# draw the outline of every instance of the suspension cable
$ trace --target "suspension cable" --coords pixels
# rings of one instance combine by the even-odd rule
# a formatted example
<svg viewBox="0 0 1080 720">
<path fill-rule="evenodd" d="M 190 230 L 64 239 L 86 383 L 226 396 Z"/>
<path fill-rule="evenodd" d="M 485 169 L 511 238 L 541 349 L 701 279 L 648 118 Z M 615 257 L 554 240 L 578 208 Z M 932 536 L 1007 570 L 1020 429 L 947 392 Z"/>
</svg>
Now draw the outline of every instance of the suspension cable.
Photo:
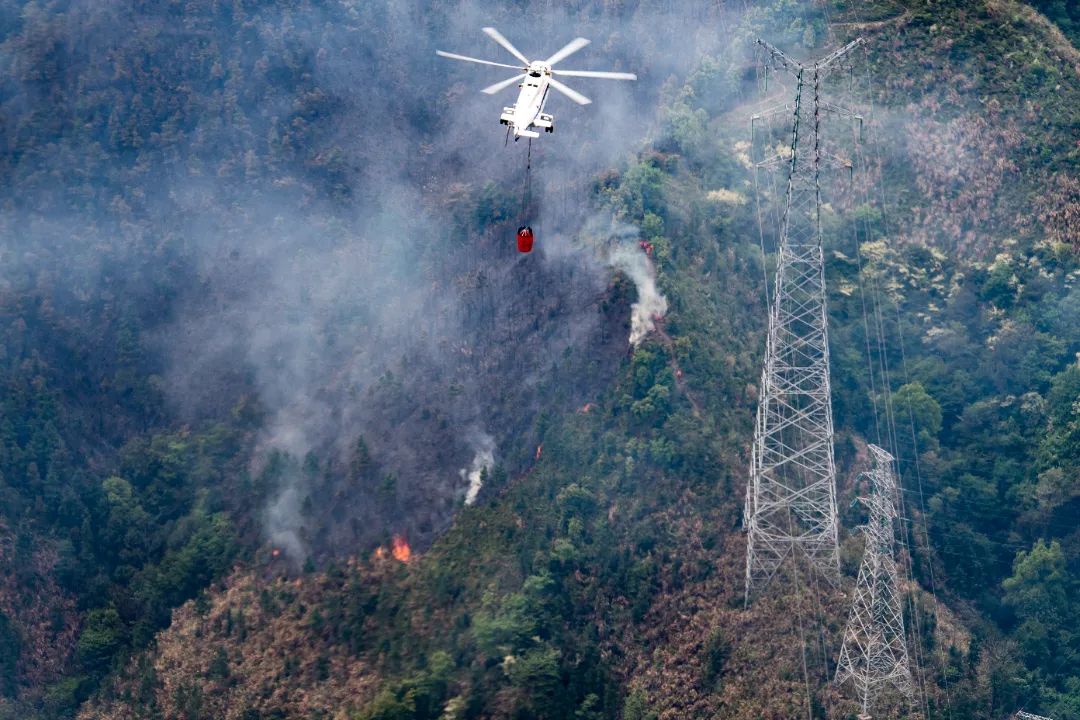
<svg viewBox="0 0 1080 720">
<path fill-rule="evenodd" d="M 532 138 L 528 139 L 527 159 L 522 196 L 522 206 L 525 222 L 528 225 L 531 212 L 531 156 Z"/>
<path fill-rule="evenodd" d="M 754 159 L 754 144 L 753 119 L 751 125 L 751 143 L 748 154 L 753 170 L 753 177 L 756 215 L 759 233 L 759 245 L 761 256 L 761 264 L 763 276 L 763 295 L 767 313 L 766 317 L 771 317 L 772 307 L 769 287 L 767 255 L 765 248 L 764 234 L 759 183 L 758 179 L 759 171 L 758 165 Z"/>
</svg>

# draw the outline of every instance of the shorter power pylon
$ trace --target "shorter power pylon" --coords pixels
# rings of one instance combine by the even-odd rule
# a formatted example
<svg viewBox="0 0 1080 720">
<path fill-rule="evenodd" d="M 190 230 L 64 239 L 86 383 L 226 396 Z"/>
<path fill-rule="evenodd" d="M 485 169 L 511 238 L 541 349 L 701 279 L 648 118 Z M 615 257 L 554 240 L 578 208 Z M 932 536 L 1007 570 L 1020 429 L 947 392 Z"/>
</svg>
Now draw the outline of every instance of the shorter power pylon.
<svg viewBox="0 0 1080 720">
<path fill-rule="evenodd" d="M 868 523 L 862 528 L 866 542 L 855 591 L 853 606 L 844 635 L 835 680 L 838 685 L 852 679 L 862 705 L 861 718 L 869 718 L 882 693 L 891 686 L 910 702 L 913 697 L 913 684 L 909 663 L 894 543 L 893 519 L 897 518 L 897 480 L 892 468 L 893 456 L 878 446 L 870 444 L 869 449 L 873 457 L 873 468 L 864 474 L 871 482 L 871 497 L 859 499 L 869 507 L 870 515 Z"/>
</svg>

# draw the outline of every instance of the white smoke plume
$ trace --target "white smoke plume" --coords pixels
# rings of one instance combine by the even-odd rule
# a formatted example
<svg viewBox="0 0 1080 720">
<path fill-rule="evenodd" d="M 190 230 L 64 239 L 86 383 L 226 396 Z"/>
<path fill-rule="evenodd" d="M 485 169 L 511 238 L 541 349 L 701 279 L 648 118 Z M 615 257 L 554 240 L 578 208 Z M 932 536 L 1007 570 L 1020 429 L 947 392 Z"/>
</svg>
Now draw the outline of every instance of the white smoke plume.
<svg viewBox="0 0 1080 720">
<path fill-rule="evenodd" d="M 612 252 L 608 260 L 611 266 L 624 272 L 634 282 L 639 299 L 631 305 L 631 332 L 629 338 L 630 345 L 637 347 L 647 335 L 655 330 L 657 319 L 661 319 L 666 314 L 668 307 L 667 299 L 657 290 L 655 269 L 649 257 L 641 248 L 619 244 Z"/>
<path fill-rule="evenodd" d="M 277 496 L 267 509 L 265 523 L 271 545 L 284 551 L 286 557 L 296 561 L 307 556 L 307 550 L 300 536 L 303 523 L 301 512 L 302 495 L 294 479 Z"/>
<path fill-rule="evenodd" d="M 640 242 L 640 231 L 637 226 L 619 221 L 608 215 L 594 215 L 585 222 L 580 234 L 583 242 L 595 248 L 598 253 L 600 262 L 613 269 L 623 272 L 634 283 L 637 293 L 637 301 L 631 305 L 631 329 L 628 343 L 635 348 L 656 328 L 656 321 L 664 317 L 668 309 L 668 301 L 657 287 L 655 266 Z"/>
<path fill-rule="evenodd" d="M 459 475 L 468 482 L 465 498 L 465 506 L 474 504 L 482 485 L 485 472 L 490 473 L 494 465 L 495 442 L 493 437 L 481 431 L 477 431 L 470 440 L 475 453 L 474 457 L 469 467 L 460 469 Z"/>
</svg>

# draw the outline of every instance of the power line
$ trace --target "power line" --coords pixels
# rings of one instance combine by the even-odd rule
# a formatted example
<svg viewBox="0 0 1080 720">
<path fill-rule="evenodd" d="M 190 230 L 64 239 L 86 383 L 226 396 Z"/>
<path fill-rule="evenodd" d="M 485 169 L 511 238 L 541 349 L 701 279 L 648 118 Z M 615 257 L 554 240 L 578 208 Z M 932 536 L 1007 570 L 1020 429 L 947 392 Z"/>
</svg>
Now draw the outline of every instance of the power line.
<svg viewBox="0 0 1080 720">
<path fill-rule="evenodd" d="M 926 508 L 913 413 L 908 405 L 908 417 L 912 440 L 912 447 L 923 522 L 923 536 L 926 549 L 930 550 L 929 530 L 926 524 Z M 946 699 L 947 716 L 952 717 L 951 693 L 948 685 L 947 663 L 942 646 L 937 645 Z M 899 304 L 895 303 L 898 318 L 897 332 L 901 349 L 902 365 L 906 383 L 911 383 L 904 346 L 903 329 L 899 321 Z M 864 58 L 867 97 L 870 119 L 874 118 L 874 103 L 868 58 Z M 936 588 L 936 580 L 932 555 L 928 553 L 927 560 L 930 577 L 930 589 L 936 609 L 939 603 Z M 882 182 L 878 186 L 883 223 L 888 236 L 888 215 L 885 190 Z M 889 423 L 892 427 L 893 449 L 897 449 L 895 429 L 895 419 L 892 413 L 891 398 L 887 396 L 886 410 L 889 415 Z M 880 318 L 880 306 L 878 299 L 881 293 L 875 277 L 871 276 L 875 283 L 874 302 L 876 316 Z M 860 144 L 858 148 L 860 165 L 865 173 L 870 176 Z M 878 168 L 882 167 L 880 148 L 877 143 L 872 143 Z M 911 608 L 917 631 L 921 637 L 919 626 L 919 615 L 915 610 L 913 597 Z M 929 716 L 929 702 L 925 687 L 921 685 L 923 692 L 923 702 Z M 906 515 L 903 493 L 898 493 L 901 512 Z M 891 391 L 890 380 L 886 376 L 882 382 L 887 394 Z M 883 366 L 887 368 L 883 344 L 879 344 Z M 914 568 L 907 563 L 908 578 L 914 580 Z M 869 239 L 869 219 L 864 217 L 864 229 Z M 869 205 L 869 192 L 864 183 L 864 200 Z M 916 644 L 916 652 L 921 651 L 921 641 Z M 878 333 L 884 333 L 883 324 L 878 326 Z M 906 544 L 906 532 L 900 536 Z M 861 253 L 861 248 L 857 242 L 857 251 Z M 860 284 L 862 281 L 862 272 L 860 266 Z M 912 557 L 908 548 L 908 557 Z M 874 127 L 870 124 L 871 133 Z"/>
<path fill-rule="evenodd" d="M 872 377 L 874 373 L 874 353 L 870 348 L 870 336 L 875 338 L 883 411 L 879 414 L 876 400 L 874 404 L 875 430 L 880 438 L 883 414 L 885 438 L 895 454 L 898 446 L 891 390 L 891 373 L 886 357 L 886 338 L 879 300 L 880 290 L 875 283 L 871 294 L 872 324 L 874 332 L 867 331 L 867 363 Z M 914 636 L 913 652 L 916 668 L 915 680 L 918 686 L 921 709 L 929 717 L 929 702 L 925 686 L 924 664 L 922 657 L 922 639 L 923 635 L 920 616 L 916 609 L 913 596 L 907 593 L 906 598 L 909 605 L 913 622 L 912 628 Z M 864 267 L 860 245 L 856 232 L 856 256 L 858 260 L 860 293 L 865 304 Z M 907 541 L 906 526 L 901 524 L 900 540 L 906 557 L 911 558 L 911 551 Z M 861 143 L 856 143 L 856 156 L 860 169 L 865 172 L 866 168 Z M 894 499 L 901 509 L 900 517 L 907 514 L 903 511 L 903 497 L 897 490 L 899 483 L 893 483 Z M 910 564 L 905 562 L 904 567 L 907 578 L 914 586 L 913 570 Z M 864 205 L 869 203 L 868 193 L 869 177 L 863 184 L 863 195 Z M 891 453 L 889 457 L 890 470 L 895 467 L 899 475 L 899 464 Z M 864 235 L 869 236 L 869 220 L 863 217 Z M 908 699 L 914 706 L 914 693 L 908 693 Z M 864 308 L 864 325 L 868 324 Z"/>
</svg>

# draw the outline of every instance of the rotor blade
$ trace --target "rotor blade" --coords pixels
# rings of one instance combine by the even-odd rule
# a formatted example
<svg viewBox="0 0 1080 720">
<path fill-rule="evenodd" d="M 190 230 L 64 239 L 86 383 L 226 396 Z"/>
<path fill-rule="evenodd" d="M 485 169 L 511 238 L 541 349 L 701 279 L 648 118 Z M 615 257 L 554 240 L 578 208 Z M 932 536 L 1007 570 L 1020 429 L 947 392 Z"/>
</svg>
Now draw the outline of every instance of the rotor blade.
<svg viewBox="0 0 1080 720">
<path fill-rule="evenodd" d="M 568 97 L 575 102 L 581 105 L 586 105 L 591 103 L 590 99 L 581 94 L 553 78 L 549 78 L 548 83 L 554 88 Z"/>
<path fill-rule="evenodd" d="M 590 43 L 590 40 L 581 37 L 577 37 L 545 61 L 545 64 L 551 66 L 583 48 Z"/>
<path fill-rule="evenodd" d="M 481 92 L 488 94 L 494 94 L 504 89 L 521 80 L 525 77 L 525 74 L 520 74 L 512 77 L 506 80 L 496 83 L 481 90 Z"/>
<path fill-rule="evenodd" d="M 481 30 L 505 49 L 526 65 L 530 64 L 528 59 L 519 51 L 500 33 L 494 27 L 485 27 Z"/>
<path fill-rule="evenodd" d="M 619 72 L 593 71 L 552 70 L 552 73 L 563 76 L 612 79 L 619 80 L 637 80 L 636 74 Z"/>
<path fill-rule="evenodd" d="M 519 70 L 524 69 L 522 67 L 478 59 L 466 56 L 451 53 L 439 50 L 436 50 L 436 54 L 443 57 L 476 63 Z"/>
</svg>

